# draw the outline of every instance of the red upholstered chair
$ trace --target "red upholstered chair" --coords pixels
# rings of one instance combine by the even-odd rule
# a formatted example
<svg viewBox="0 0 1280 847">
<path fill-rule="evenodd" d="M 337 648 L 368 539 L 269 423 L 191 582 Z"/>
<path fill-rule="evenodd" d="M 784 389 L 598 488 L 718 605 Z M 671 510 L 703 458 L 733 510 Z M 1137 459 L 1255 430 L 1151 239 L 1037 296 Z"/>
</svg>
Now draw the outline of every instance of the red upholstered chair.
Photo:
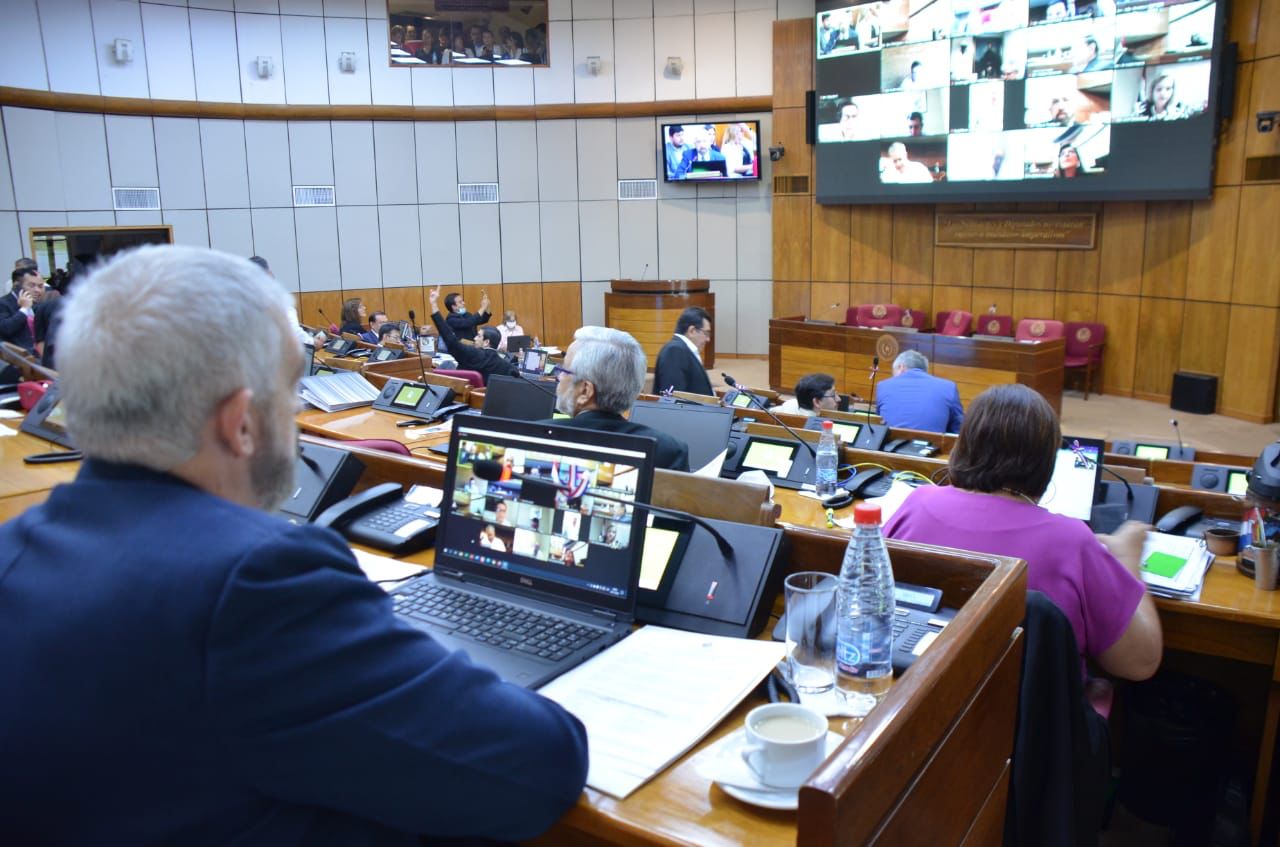
<svg viewBox="0 0 1280 847">
<path fill-rule="evenodd" d="M 995 315 L 987 313 L 976 317 L 975 324 L 975 333 L 983 335 L 1013 337 L 1014 333 L 1012 317 L 1007 315 Z"/>
<path fill-rule="evenodd" d="M 1094 374 L 1101 371 L 1102 357 L 1106 333 L 1105 326 L 1099 323 L 1069 322 L 1065 324 L 1065 346 L 1064 367 L 1066 371 L 1084 371 L 1084 399 L 1087 400 L 1092 387 Z"/>
<path fill-rule="evenodd" d="M 902 315 L 896 325 L 906 328 L 913 328 L 923 332 L 926 327 L 926 315 L 923 311 L 914 309 L 907 308 L 902 310 Z"/>
<path fill-rule="evenodd" d="M 406 456 L 412 455 L 407 446 L 400 442 L 389 439 L 378 439 L 362 439 L 343 442 L 345 445 L 358 447 Z"/>
<path fill-rule="evenodd" d="M 455 369 L 434 369 L 432 373 L 464 379 L 468 381 L 472 388 L 484 388 L 485 384 L 482 375 L 478 372 L 473 370 Z"/>
<path fill-rule="evenodd" d="M 960 310 L 956 310 L 938 314 L 938 322 L 934 327 L 939 334 L 950 336 L 967 336 L 971 334 L 972 315 L 968 311 Z"/>
<path fill-rule="evenodd" d="M 1015 335 L 1017 341 L 1042 341 L 1064 338 L 1064 324 L 1060 321 L 1049 319 L 1026 318 L 1019 321 Z"/>
<path fill-rule="evenodd" d="M 855 312 L 853 326 L 872 328 L 880 328 L 899 324 L 902 316 L 902 307 L 890 304 L 869 304 L 858 306 Z"/>
</svg>

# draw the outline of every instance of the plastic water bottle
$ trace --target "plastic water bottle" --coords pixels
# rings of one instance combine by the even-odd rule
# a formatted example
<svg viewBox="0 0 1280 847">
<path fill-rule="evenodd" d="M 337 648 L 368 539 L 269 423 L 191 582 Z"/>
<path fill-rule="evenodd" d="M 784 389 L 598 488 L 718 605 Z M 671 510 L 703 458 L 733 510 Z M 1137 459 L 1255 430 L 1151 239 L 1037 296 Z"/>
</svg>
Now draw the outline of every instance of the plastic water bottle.
<svg viewBox="0 0 1280 847">
<path fill-rule="evenodd" d="M 835 438 L 831 421 L 823 421 L 821 434 L 816 453 L 816 471 L 815 486 L 817 497 L 825 499 L 837 493 L 837 470 L 839 462 L 839 449 Z"/>
<path fill-rule="evenodd" d="M 852 713 L 863 716 L 885 695 L 892 681 L 892 629 L 896 606 L 892 568 L 881 530 L 881 511 L 879 505 L 862 503 L 855 506 L 855 529 L 846 549 L 837 590 L 838 627 L 836 653 L 836 683 Z"/>
</svg>

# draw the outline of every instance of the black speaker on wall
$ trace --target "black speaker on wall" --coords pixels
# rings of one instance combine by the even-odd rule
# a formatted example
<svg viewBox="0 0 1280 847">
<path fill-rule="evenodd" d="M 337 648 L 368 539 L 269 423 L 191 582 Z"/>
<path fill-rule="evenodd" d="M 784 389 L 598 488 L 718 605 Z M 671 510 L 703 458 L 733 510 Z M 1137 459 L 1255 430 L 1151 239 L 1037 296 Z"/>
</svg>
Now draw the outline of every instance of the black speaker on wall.
<svg viewBox="0 0 1280 847">
<path fill-rule="evenodd" d="M 1218 115 L 1220 120 L 1229 120 L 1233 117 L 1239 59 L 1239 46 L 1237 42 L 1228 42 L 1223 47 L 1218 104 Z"/>
<path fill-rule="evenodd" d="M 805 140 L 808 145 L 814 145 L 816 142 L 816 90 L 810 90 L 805 92 Z"/>
</svg>

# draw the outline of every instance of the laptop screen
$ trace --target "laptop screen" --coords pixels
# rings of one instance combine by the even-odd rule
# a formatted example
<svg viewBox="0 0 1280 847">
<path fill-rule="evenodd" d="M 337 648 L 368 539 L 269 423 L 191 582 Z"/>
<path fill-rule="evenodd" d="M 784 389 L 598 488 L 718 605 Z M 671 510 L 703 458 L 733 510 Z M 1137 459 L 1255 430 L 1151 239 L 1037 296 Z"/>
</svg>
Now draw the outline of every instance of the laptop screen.
<svg viewBox="0 0 1280 847">
<path fill-rule="evenodd" d="M 444 485 L 447 499 L 436 534 L 436 565 L 532 591 L 630 614 L 634 609 L 645 523 L 634 514 L 633 502 L 648 502 L 652 491 L 654 441 L 650 438 L 468 415 L 456 419 Z"/>
<path fill-rule="evenodd" d="M 1056 457 L 1054 472 L 1049 485 L 1038 504 L 1052 512 L 1089 521 L 1100 480 L 1104 442 L 1098 440 L 1064 436 Z"/>
<path fill-rule="evenodd" d="M 722 462 L 727 449 L 734 418 L 732 410 L 726 407 L 642 401 L 635 403 L 631 415 L 632 422 L 648 426 L 665 433 L 685 443 L 688 447 L 690 469 L 696 471 L 717 460 Z"/>
<path fill-rule="evenodd" d="M 492 374 L 486 387 L 483 411 L 484 416 L 510 418 L 530 421 L 550 419 L 555 410 L 555 393 L 554 383 L 547 383 L 545 388 L 524 379 Z"/>
<path fill-rule="evenodd" d="M 524 352 L 521 362 L 521 370 L 531 373 L 542 373 L 546 362 L 546 355 L 545 351 L 530 349 Z"/>
</svg>

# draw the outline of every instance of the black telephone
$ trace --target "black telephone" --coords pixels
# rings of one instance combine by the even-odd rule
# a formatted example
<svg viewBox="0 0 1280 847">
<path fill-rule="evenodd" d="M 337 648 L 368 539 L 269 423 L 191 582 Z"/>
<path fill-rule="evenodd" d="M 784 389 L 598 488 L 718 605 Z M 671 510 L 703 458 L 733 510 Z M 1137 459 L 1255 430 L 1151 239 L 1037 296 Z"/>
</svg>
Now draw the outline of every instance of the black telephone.
<svg viewBox="0 0 1280 847">
<path fill-rule="evenodd" d="M 389 482 L 375 486 L 335 504 L 323 512 L 314 522 L 317 526 L 332 527 L 350 540 L 399 555 L 415 552 L 432 545 L 440 514 L 439 508 L 412 501 L 401 484 Z"/>
<path fill-rule="evenodd" d="M 331 340 L 324 345 L 324 349 L 330 353 L 339 356 L 346 356 L 357 346 L 356 342 L 339 337 Z"/>
<path fill-rule="evenodd" d="M 453 403 L 454 391 L 448 387 L 398 379 L 389 379 L 371 406 L 376 409 L 425 420 L 433 420 L 460 409 L 467 408 L 467 404 Z"/>
<path fill-rule="evenodd" d="M 1155 525 L 1157 531 L 1165 533 L 1181 535 L 1202 517 L 1204 511 L 1200 508 L 1192 505 L 1182 505 L 1171 510 L 1159 518 Z"/>
<path fill-rule="evenodd" d="M 882 447 L 883 452 L 917 455 L 927 457 L 935 455 L 937 451 L 936 446 L 926 440 L 916 439 L 898 438 L 888 442 Z"/>
<path fill-rule="evenodd" d="M 881 468 L 867 468 L 857 472 L 848 482 L 841 486 L 856 498 L 864 499 L 882 496 L 887 493 L 893 482 L 893 477 Z"/>
</svg>

